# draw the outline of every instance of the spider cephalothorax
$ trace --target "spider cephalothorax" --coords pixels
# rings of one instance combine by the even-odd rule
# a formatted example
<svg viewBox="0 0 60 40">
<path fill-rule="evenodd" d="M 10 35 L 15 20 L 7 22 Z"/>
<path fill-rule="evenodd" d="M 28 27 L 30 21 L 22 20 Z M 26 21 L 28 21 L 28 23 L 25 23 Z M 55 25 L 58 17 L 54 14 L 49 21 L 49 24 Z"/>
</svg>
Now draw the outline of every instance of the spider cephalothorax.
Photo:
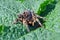
<svg viewBox="0 0 60 40">
<path fill-rule="evenodd" d="M 32 11 L 28 10 L 26 10 L 21 14 L 19 14 L 17 20 L 16 18 L 16 22 L 21 21 L 24 25 L 25 23 L 28 31 L 29 32 L 30 31 L 28 27 L 28 24 L 32 24 L 30 25 L 34 26 L 34 23 L 37 22 L 38 22 L 41 27 L 42 25 L 38 18 L 44 18 L 36 14 Z"/>
</svg>

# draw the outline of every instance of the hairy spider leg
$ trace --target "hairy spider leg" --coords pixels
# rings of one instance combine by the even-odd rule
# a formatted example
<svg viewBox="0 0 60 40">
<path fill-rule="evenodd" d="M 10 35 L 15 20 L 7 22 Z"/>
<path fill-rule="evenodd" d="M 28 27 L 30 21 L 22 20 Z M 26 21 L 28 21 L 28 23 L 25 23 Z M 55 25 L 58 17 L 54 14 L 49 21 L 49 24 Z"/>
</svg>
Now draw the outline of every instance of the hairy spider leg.
<svg viewBox="0 0 60 40">
<path fill-rule="evenodd" d="M 40 24 L 38 25 L 42 26 L 41 21 L 40 23 L 39 19 L 36 19 L 36 21 Z"/>
<path fill-rule="evenodd" d="M 29 33 L 30 31 L 30 30 L 26 21 L 27 20 L 23 20 L 23 24 L 26 25 L 26 28 Z"/>
</svg>

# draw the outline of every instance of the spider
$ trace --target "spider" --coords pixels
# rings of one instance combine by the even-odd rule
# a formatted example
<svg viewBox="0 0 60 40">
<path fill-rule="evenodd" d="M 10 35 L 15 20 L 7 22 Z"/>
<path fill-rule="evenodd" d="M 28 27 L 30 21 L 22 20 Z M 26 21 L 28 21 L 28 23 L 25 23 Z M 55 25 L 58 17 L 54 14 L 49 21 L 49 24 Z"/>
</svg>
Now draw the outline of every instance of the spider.
<svg viewBox="0 0 60 40">
<path fill-rule="evenodd" d="M 35 13 L 33 13 L 35 12 L 30 10 L 26 10 L 21 14 L 19 14 L 17 19 L 16 19 L 15 23 L 19 21 L 20 21 L 24 24 L 25 24 L 28 32 L 30 32 L 29 27 L 28 29 L 28 24 L 32 24 L 30 25 L 34 26 L 34 23 L 37 22 L 38 22 L 41 27 L 42 25 L 38 18 L 42 18 L 42 19 L 44 18 L 40 16 Z"/>
</svg>

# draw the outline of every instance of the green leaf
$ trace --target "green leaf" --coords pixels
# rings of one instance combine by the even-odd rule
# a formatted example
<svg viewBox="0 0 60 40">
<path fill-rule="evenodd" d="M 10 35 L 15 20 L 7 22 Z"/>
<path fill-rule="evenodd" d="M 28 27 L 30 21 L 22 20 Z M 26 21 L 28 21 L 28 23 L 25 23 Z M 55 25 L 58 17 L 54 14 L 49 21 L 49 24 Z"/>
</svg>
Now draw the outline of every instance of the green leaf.
<svg viewBox="0 0 60 40">
<path fill-rule="evenodd" d="M 47 1 L 45 0 L 24 0 L 22 3 L 22 4 L 24 7 L 24 8 L 28 10 L 28 9 L 31 10 L 33 10 L 36 14 L 41 4 L 45 2 L 43 1 Z M 19 0 L 17 0 L 17 1 L 18 1 Z M 20 1 L 21 3 L 21 0 Z"/>
<path fill-rule="evenodd" d="M 46 29 L 50 29 L 55 31 L 56 32 L 60 32 L 59 30 L 60 28 L 60 11 L 59 13 L 60 9 L 59 7 L 60 7 L 59 3 L 60 5 L 60 3 L 59 1 L 55 8 L 53 11 L 52 9 L 52 13 L 51 11 L 47 16 L 47 22 L 45 23 L 46 27 Z"/>
<path fill-rule="evenodd" d="M 59 40 L 60 38 L 60 33 L 53 32 L 49 30 L 45 29 L 41 32 L 41 29 L 39 29 L 35 30 L 35 31 L 28 34 L 18 39 L 19 40 Z"/>
<path fill-rule="evenodd" d="M 60 40 L 60 2 L 58 2 L 55 7 L 55 9 L 50 12 L 48 12 L 50 13 L 46 16 L 47 20 L 45 23 L 45 27 L 47 28 L 38 28 L 37 30 L 33 31 L 30 33 L 24 36 L 23 36 L 17 40 L 59 40 Z M 28 39 L 28 38 L 29 38 L 30 39 Z"/>
<path fill-rule="evenodd" d="M 48 0 L 44 1 L 42 4 L 41 3 L 37 12 L 39 15 L 43 12 L 46 11 L 47 7 L 46 9 L 47 5 L 52 4 L 56 1 L 54 0 Z"/>
<path fill-rule="evenodd" d="M 2 34 L 4 29 L 4 26 L 0 24 L 0 34 Z"/>
<path fill-rule="evenodd" d="M 2 35 L 0 35 L 0 39 L 3 40 L 13 40 L 17 39 L 26 34 L 27 34 L 27 31 L 25 25 L 21 24 L 23 23 L 17 24 L 13 24 L 13 23 L 17 17 L 18 14 L 23 13 L 24 10 L 29 9 L 34 10 L 34 12 L 37 12 L 38 8 L 39 8 L 40 4 L 44 2 L 44 0 L 43 1 L 41 0 L 28 0 L 30 1 L 26 0 L 22 2 L 17 0 L 0 0 L 0 24 L 4 25 L 4 29 Z M 32 2 L 32 3 L 31 4 L 31 2 Z M 2 29 L 1 28 L 1 30 L 2 30 Z"/>
<path fill-rule="evenodd" d="M 47 21 L 45 22 L 45 26 L 46 28 L 39 28 L 39 29 L 37 29 L 27 34 L 27 31 L 25 25 L 22 25 L 22 23 L 19 24 L 13 24 L 13 22 L 15 21 L 16 18 L 17 18 L 17 16 L 19 13 L 23 13 L 24 10 L 29 9 L 29 10 L 33 10 L 35 13 L 39 13 L 40 10 L 39 9 L 40 9 L 40 7 L 43 9 L 41 11 L 45 11 L 45 6 L 48 5 L 49 3 L 52 3 L 54 0 L 52 0 L 50 1 L 50 0 L 48 0 L 48 2 L 46 2 L 46 0 L 0 0 L 0 24 L 2 24 L 2 25 L 0 25 L 1 28 L 0 28 L 0 31 L 2 31 L 2 35 L 0 35 L 0 40 L 57 40 L 57 39 L 60 39 L 60 29 L 59 29 L 60 27 L 59 26 L 60 26 L 60 24 L 59 24 L 60 21 L 59 19 L 60 19 L 60 14 L 59 14 L 59 11 L 60 9 L 59 9 L 59 5 L 60 3 L 57 3 L 56 6 L 54 10 L 52 10 L 52 12 L 49 13 L 48 16 L 46 17 L 47 18 Z M 45 2 L 47 3 L 45 4 Z M 53 23 L 51 21 L 53 21 Z M 55 15 L 53 16 L 53 15 Z M 51 19 L 51 18 L 53 18 Z M 57 23 L 55 24 L 55 23 Z M 22 37 L 20 38 L 20 37 Z M 59 17 L 58 16 L 59 16 Z M 53 20 L 52 19 L 53 19 Z M 53 25 L 53 26 L 52 26 Z M 27 35 L 26 34 L 27 34 Z M 24 36 L 23 36 L 24 35 Z"/>
</svg>

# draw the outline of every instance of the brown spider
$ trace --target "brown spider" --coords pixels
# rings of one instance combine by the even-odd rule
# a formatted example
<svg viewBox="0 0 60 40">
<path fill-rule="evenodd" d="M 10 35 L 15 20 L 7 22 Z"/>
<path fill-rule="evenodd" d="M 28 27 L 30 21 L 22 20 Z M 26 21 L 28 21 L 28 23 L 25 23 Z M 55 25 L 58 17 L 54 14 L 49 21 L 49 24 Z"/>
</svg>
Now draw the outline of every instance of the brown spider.
<svg viewBox="0 0 60 40">
<path fill-rule="evenodd" d="M 30 25 L 34 26 L 34 23 L 37 22 L 38 22 L 41 27 L 42 25 L 38 18 L 44 18 L 38 15 L 32 11 L 28 10 L 26 10 L 22 13 L 24 14 L 19 14 L 17 20 L 16 18 L 16 22 L 15 23 L 19 21 L 20 21 L 24 24 L 26 24 L 27 31 L 29 32 L 30 31 L 28 27 L 28 24 L 32 24 Z"/>
</svg>

